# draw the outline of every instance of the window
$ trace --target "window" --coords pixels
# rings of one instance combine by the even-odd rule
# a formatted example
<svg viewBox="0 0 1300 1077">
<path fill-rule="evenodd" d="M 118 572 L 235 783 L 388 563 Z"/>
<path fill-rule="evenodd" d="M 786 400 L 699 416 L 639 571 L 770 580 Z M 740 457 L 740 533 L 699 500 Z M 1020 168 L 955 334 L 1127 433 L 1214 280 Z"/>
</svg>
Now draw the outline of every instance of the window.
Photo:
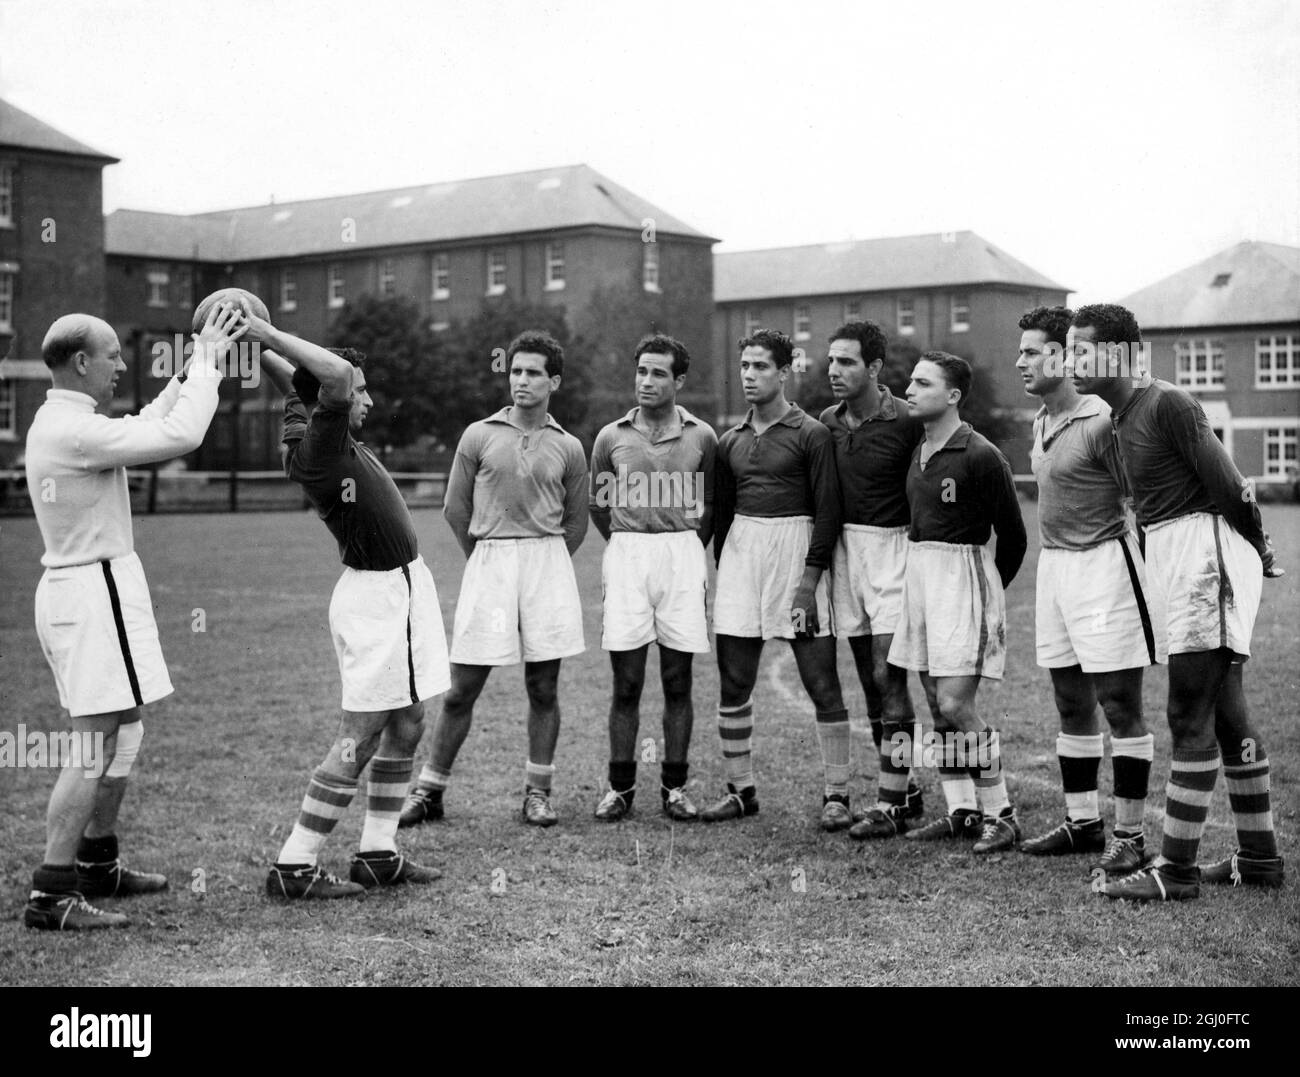
<svg viewBox="0 0 1300 1077">
<path fill-rule="evenodd" d="M 191 308 L 196 304 L 192 293 L 192 270 L 188 265 L 176 268 L 172 291 L 175 306 Z"/>
<path fill-rule="evenodd" d="M 378 277 L 378 293 L 381 298 L 389 298 L 395 295 L 396 274 L 393 259 L 384 259 L 379 262 Z"/>
<path fill-rule="evenodd" d="M 812 326 L 810 306 L 805 304 L 796 306 L 794 317 L 794 329 L 793 340 L 798 341 L 806 341 L 810 339 L 812 334 Z"/>
<path fill-rule="evenodd" d="M 1300 386 L 1300 335 L 1287 334 L 1256 338 L 1256 388 L 1271 388 Z"/>
<path fill-rule="evenodd" d="M 950 327 L 952 332 L 964 332 L 970 329 L 970 321 L 969 294 L 958 294 L 951 297 L 951 318 Z"/>
<path fill-rule="evenodd" d="M 843 320 L 846 322 L 857 321 L 861 319 L 861 300 L 850 300 L 845 302 L 843 312 Z"/>
<path fill-rule="evenodd" d="M 1269 477 L 1288 477 L 1300 461 L 1300 427 L 1268 427 L 1265 432 L 1264 463 L 1264 476 Z"/>
<path fill-rule="evenodd" d="M 148 291 L 147 305 L 151 307 L 168 307 L 168 296 L 169 274 L 166 267 L 156 265 L 149 268 L 146 275 Z"/>
<path fill-rule="evenodd" d="M 660 267 L 658 246 L 656 242 L 643 243 L 643 289 L 650 292 L 660 292 Z"/>
<path fill-rule="evenodd" d="M 915 319 L 914 300 L 910 298 L 898 298 L 896 306 L 896 320 L 897 330 L 900 335 L 913 335 L 915 326 Z"/>
<path fill-rule="evenodd" d="M 287 312 L 291 312 L 297 310 L 296 291 L 296 269 L 286 267 L 281 270 L 280 279 L 280 301 L 279 310 Z"/>
<path fill-rule="evenodd" d="M 1199 388 L 1222 387 L 1224 383 L 1223 373 L 1224 353 L 1222 341 L 1209 339 L 1178 340 L 1175 345 L 1175 385 L 1187 388 Z"/>
<path fill-rule="evenodd" d="M 12 227 L 14 199 L 13 192 L 13 179 L 14 171 L 12 166 L 0 164 L 0 227 Z"/>
<path fill-rule="evenodd" d="M 12 379 L 0 380 L 0 440 L 16 438 L 18 432 L 17 423 L 17 397 L 16 384 Z M 1292 445 L 1294 457 L 1294 440 Z"/>
<path fill-rule="evenodd" d="M 0 270 L 0 331 L 11 332 L 13 323 L 14 289 L 14 273 L 4 270 Z"/>
<path fill-rule="evenodd" d="M 450 287 L 449 256 L 444 253 L 433 255 L 432 274 L 432 300 L 446 300 L 450 298 Z"/>
<path fill-rule="evenodd" d="M 506 255 L 504 251 L 494 250 L 488 252 L 487 283 L 487 294 L 490 296 L 503 294 L 506 290 Z"/>
<path fill-rule="evenodd" d="M 1220 288 L 1228 285 L 1231 278 L 1231 273 L 1220 273 L 1215 276 L 1211 283 L 1211 287 Z"/>
<path fill-rule="evenodd" d="M 563 242 L 554 242 L 546 244 L 545 257 L 545 290 L 559 290 L 565 288 L 565 251 Z"/>
<path fill-rule="evenodd" d="M 327 305 L 329 309 L 337 309 L 345 306 L 344 281 L 344 274 L 341 266 L 336 264 L 330 264 L 327 271 Z"/>
<path fill-rule="evenodd" d="M 744 336 L 748 337 L 753 335 L 762 325 L 762 323 L 760 311 L 754 308 L 747 308 L 744 313 Z"/>
<path fill-rule="evenodd" d="M 437 333 L 444 332 L 450 328 L 450 322 L 444 320 L 431 322 L 429 327 L 432 332 Z"/>
</svg>

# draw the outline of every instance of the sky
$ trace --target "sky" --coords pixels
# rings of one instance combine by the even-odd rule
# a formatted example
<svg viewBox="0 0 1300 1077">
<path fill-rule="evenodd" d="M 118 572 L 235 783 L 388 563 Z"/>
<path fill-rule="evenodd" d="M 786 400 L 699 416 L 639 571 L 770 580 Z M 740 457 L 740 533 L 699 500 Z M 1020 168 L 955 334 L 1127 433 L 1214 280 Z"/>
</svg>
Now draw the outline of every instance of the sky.
<svg viewBox="0 0 1300 1077">
<path fill-rule="evenodd" d="M 128 3 L 117 0 L 0 0 L 0 97 L 121 161 L 105 171 L 105 211 L 121 207 L 183 213 L 421 184 L 584 162 L 736 250 L 969 229 L 1071 289 L 1079 302 L 1114 300 L 1247 238 L 1300 246 L 1300 4 L 1287 0 L 1022 2 L 618 0 L 404 2 L 317 0 Z"/>
</svg>

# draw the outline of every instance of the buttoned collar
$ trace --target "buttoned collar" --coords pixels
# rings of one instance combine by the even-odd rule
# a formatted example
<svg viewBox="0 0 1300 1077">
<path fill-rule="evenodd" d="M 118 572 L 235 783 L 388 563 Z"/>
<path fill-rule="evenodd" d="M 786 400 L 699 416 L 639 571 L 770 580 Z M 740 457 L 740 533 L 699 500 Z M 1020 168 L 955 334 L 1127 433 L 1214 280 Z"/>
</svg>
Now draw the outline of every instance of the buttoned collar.
<svg viewBox="0 0 1300 1077">
<path fill-rule="evenodd" d="M 970 424 L 963 421 L 953 433 L 945 444 L 935 451 L 930 457 L 931 462 L 939 453 L 946 451 L 965 451 L 974 433 L 973 429 Z M 914 451 L 914 457 L 919 460 L 922 449 L 926 442 L 922 437 Z"/>
<path fill-rule="evenodd" d="M 1137 384 L 1127 400 L 1119 410 L 1112 409 L 1111 419 L 1113 423 L 1118 423 L 1134 405 L 1154 384 L 1154 379 L 1149 375 L 1145 375 Z"/>
<path fill-rule="evenodd" d="M 1041 406 L 1035 416 L 1035 422 L 1041 433 L 1044 445 L 1053 440 L 1070 425 L 1078 420 L 1102 415 L 1104 403 L 1099 396 L 1081 393 L 1075 407 L 1060 419 L 1049 431 L 1048 426 L 1051 417 L 1045 405 Z"/>
<path fill-rule="evenodd" d="M 49 388 L 46 394 L 46 402 L 51 403 L 59 403 L 76 407 L 80 410 L 93 411 L 97 408 L 96 401 L 90 395 L 79 391 L 54 388 Z"/>
<path fill-rule="evenodd" d="M 791 403 L 789 408 L 782 416 L 771 425 L 775 426 L 782 425 L 794 428 L 800 428 L 807 417 L 797 403 Z M 740 431 L 747 427 L 754 429 L 753 425 L 754 407 L 751 405 L 742 421 L 732 429 Z"/>
<path fill-rule="evenodd" d="M 897 402 L 888 386 L 880 386 L 881 398 L 875 411 L 862 420 L 862 425 L 875 421 L 892 421 L 898 418 Z M 848 411 L 848 400 L 840 402 L 835 408 L 833 413 L 838 421 L 847 427 L 845 417 Z"/>
<path fill-rule="evenodd" d="M 525 428 L 510 419 L 510 412 L 511 406 L 507 405 L 498 412 L 485 418 L 484 422 L 499 422 L 521 431 L 532 432 L 532 428 Z M 553 429 L 563 435 L 565 431 L 548 411 L 546 423 L 541 429 Z"/>
<path fill-rule="evenodd" d="M 674 405 L 679 423 L 683 427 L 688 424 L 697 425 L 699 420 L 685 408 L 679 405 Z M 635 420 L 641 410 L 640 406 L 634 406 L 629 412 L 617 421 L 617 425 L 621 426 L 628 425 L 635 425 Z"/>
</svg>

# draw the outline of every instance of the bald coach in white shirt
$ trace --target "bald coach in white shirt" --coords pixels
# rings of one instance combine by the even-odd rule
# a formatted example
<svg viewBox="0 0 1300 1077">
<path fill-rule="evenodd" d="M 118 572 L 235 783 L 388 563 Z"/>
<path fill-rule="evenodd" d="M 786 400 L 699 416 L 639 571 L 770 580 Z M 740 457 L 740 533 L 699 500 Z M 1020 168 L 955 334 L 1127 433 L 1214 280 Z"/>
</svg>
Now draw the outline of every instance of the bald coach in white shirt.
<svg viewBox="0 0 1300 1077">
<path fill-rule="evenodd" d="M 85 898 L 151 893 L 167 888 L 165 876 L 126 870 L 117 856 L 116 817 L 142 737 L 141 708 L 173 692 L 160 647 L 147 583 L 134 548 L 126 468 L 164 461 L 190 452 L 200 445 L 217 407 L 221 354 L 245 329 L 242 311 L 226 305 L 215 307 L 199 335 L 186 373 L 172 378 L 160 395 L 137 415 L 111 418 L 94 410 L 111 402 L 119 375 L 126 369 L 116 332 L 104 320 L 84 314 L 64 315 L 51 326 L 41 349 L 54 381 L 27 434 L 26 479 L 45 548 L 41 561 L 45 569 L 35 596 L 36 625 L 43 652 L 53 671 L 61 704 L 69 713 L 75 741 L 100 745 L 61 769 L 49 803 L 44 863 L 35 872 L 24 924 L 37 929 L 73 930 L 127 925 L 127 916 L 98 909 Z"/>
</svg>

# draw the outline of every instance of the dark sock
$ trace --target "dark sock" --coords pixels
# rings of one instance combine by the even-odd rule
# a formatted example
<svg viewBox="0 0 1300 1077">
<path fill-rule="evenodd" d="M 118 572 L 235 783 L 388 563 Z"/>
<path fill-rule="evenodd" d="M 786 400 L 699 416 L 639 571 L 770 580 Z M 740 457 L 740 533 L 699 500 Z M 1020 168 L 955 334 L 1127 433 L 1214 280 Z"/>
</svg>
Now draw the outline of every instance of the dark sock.
<svg viewBox="0 0 1300 1077">
<path fill-rule="evenodd" d="M 107 835 L 102 837 L 92 838 L 84 836 L 79 841 L 76 853 L 76 860 L 87 863 L 110 863 L 118 858 L 118 841 L 116 835 Z"/>
<path fill-rule="evenodd" d="M 76 869 L 71 865 L 52 865 L 44 864 L 33 872 L 33 889 L 51 894 L 63 894 L 76 891 L 77 887 Z"/>
<path fill-rule="evenodd" d="M 688 777 L 689 764 L 685 762 L 676 763 L 664 762 L 661 769 L 662 794 L 665 799 L 667 795 L 666 790 L 680 788 L 686 784 Z"/>
<path fill-rule="evenodd" d="M 636 784 L 636 777 L 637 765 L 635 761 L 629 762 L 618 762 L 610 761 L 608 770 L 610 786 L 617 792 L 623 793 L 629 790 L 633 790 Z"/>
</svg>

